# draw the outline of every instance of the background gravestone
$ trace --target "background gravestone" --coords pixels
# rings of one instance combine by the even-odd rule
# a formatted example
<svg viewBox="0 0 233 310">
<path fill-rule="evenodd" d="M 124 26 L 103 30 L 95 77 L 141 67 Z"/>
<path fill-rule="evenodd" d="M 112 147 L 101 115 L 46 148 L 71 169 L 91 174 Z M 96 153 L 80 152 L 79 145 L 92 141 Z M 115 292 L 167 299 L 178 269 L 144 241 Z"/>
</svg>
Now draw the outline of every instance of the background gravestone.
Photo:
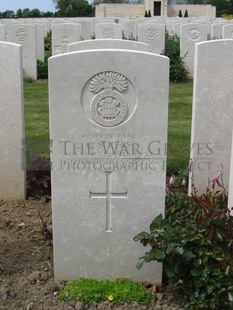
<svg viewBox="0 0 233 310">
<path fill-rule="evenodd" d="M 233 39 L 233 24 L 227 24 L 229 25 L 224 25 L 223 28 L 223 39 Z"/>
<path fill-rule="evenodd" d="M 98 39 L 122 39 L 122 26 L 118 24 L 110 23 L 100 23 L 95 25 L 95 38 Z"/>
<path fill-rule="evenodd" d="M 92 28 L 93 28 L 92 24 L 92 22 L 93 24 L 92 19 L 78 19 L 78 21 L 81 25 L 81 40 L 90 40 L 92 38 L 93 32 L 94 32 Z"/>
<path fill-rule="evenodd" d="M 32 25 L 16 24 L 18 25 L 14 25 L 8 26 L 8 31 L 9 31 L 7 39 L 7 41 L 15 43 L 22 45 L 23 55 L 23 63 L 24 75 L 25 77 L 29 77 L 35 79 L 37 79 L 37 73 L 36 52 L 36 27 Z"/>
<path fill-rule="evenodd" d="M 128 39 L 132 39 L 136 40 L 136 26 L 138 22 L 137 20 L 125 20 L 123 23 L 123 28 L 124 38 Z"/>
<path fill-rule="evenodd" d="M 0 139 L 1 143 L 0 152 L 0 169 L 1 173 L 0 182 L 0 199 L 9 200 L 25 199 L 25 175 L 24 158 L 22 155 L 22 142 L 24 139 L 24 122 L 23 99 L 23 85 L 22 62 L 22 50 L 20 45 L 10 43 L 0 42 L 0 68 L 1 76 L 0 91 L 1 95 L 0 106 Z"/>
<path fill-rule="evenodd" d="M 233 80 L 233 60 L 232 56 L 233 50 L 233 40 L 215 40 L 202 43 L 196 44 L 195 61 L 194 86 L 193 95 L 192 129 L 191 140 L 191 157 L 193 160 L 194 178 L 195 184 L 198 190 L 198 194 L 205 192 L 207 187 L 208 179 L 210 180 L 217 175 L 222 165 L 224 170 L 223 179 L 227 191 L 229 184 L 229 170 L 230 164 L 231 142 L 233 119 L 232 106 L 233 90 L 232 86 Z"/>
<path fill-rule="evenodd" d="M 231 214 L 233 217 L 233 208 L 232 210 L 233 206 L 233 135 L 232 135 L 231 152 L 231 156 L 230 171 L 229 188 L 228 204 L 228 208 L 231 210 Z"/>
<path fill-rule="evenodd" d="M 68 52 L 68 44 L 78 41 L 80 41 L 81 29 L 81 25 L 76 23 L 71 24 L 66 23 L 62 23 L 60 24 L 56 24 L 52 26 L 52 55 L 57 55 Z"/>
<path fill-rule="evenodd" d="M 180 26 L 180 55 L 183 59 L 185 66 L 186 70 L 192 75 L 194 74 L 194 56 L 195 44 L 199 42 L 206 41 L 207 39 L 208 32 L 208 28 L 206 25 L 202 24 L 186 24 Z"/>
<path fill-rule="evenodd" d="M 213 24 L 212 27 L 211 35 L 211 39 L 222 39 L 223 37 L 223 29 L 224 23 L 219 23 L 217 24 Z"/>
<path fill-rule="evenodd" d="M 6 29 L 5 25 L 1 25 L 0 23 L 0 41 L 6 41 Z"/>
<path fill-rule="evenodd" d="M 103 279 L 113 279 L 121 277 L 132 277 L 137 280 L 161 282 L 161 264 L 155 262 L 144 266 L 143 270 L 136 270 L 137 259 L 144 254 L 145 249 L 139 244 L 133 241 L 133 237 L 139 232 L 147 229 L 156 215 L 164 212 L 166 164 L 166 152 L 168 107 L 169 61 L 167 57 L 145 52 L 101 49 L 69 53 L 49 59 L 50 119 L 50 132 L 53 145 L 52 152 L 52 190 L 55 278 L 61 280 L 76 279 L 80 277 Z M 144 71 L 142 75 L 141 67 Z"/>
<path fill-rule="evenodd" d="M 150 53 L 151 52 L 160 54 L 164 51 L 165 47 L 165 25 L 156 23 L 143 23 L 138 25 L 138 41 L 143 42 L 148 44 Z"/>
</svg>

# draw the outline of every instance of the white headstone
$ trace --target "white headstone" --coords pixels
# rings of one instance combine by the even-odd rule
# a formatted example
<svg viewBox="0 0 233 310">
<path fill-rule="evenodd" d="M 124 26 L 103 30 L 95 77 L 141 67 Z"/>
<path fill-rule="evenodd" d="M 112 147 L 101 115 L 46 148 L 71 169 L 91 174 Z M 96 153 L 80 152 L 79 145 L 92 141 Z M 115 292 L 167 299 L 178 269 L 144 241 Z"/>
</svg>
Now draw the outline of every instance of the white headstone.
<svg viewBox="0 0 233 310">
<path fill-rule="evenodd" d="M 186 24 L 187 23 L 180 21 L 176 21 L 178 22 L 172 22 L 171 27 L 172 31 L 171 29 L 171 34 L 174 35 L 180 36 L 180 27 L 182 24 Z"/>
<path fill-rule="evenodd" d="M 17 20 L 17 21 L 13 19 L 2 19 L 2 24 L 6 26 L 6 41 L 10 41 L 8 39 L 9 31 L 9 29 L 8 31 L 9 26 L 15 25 L 19 25 L 24 24 L 23 20 L 19 20 L 21 21 Z"/>
<path fill-rule="evenodd" d="M 37 52 L 36 50 L 37 55 L 37 59 L 40 60 L 44 62 L 45 58 L 44 47 L 44 25 L 42 24 L 36 24 L 36 42 Z"/>
<path fill-rule="evenodd" d="M 52 55 L 56 55 L 60 54 L 65 53 L 68 51 L 68 44 L 78 41 L 80 41 L 81 27 L 81 25 L 76 23 L 71 24 L 69 23 L 62 23 L 58 24 L 54 24 L 52 27 Z"/>
<path fill-rule="evenodd" d="M 149 45 L 149 51 L 155 53 L 161 54 L 164 51 L 165 47 L 165 25 L 157 23 L 143 23 L 138 25 L 138 41 L 146 43 Z"/>
<path fill-rule="evenodd" d="M 138 39 L 136 37 L 136 24 L 138 23 L 137 20 L 125 20 L 123 23 L 123 34 L 125 39 L 129 39 L 134 40 Z"/>
<path fill-rule="evenodd" d="M 95 25 L 95 38 L 98 39 L 122 39 L 122 26 L 118 24 L 110 23 L 100 23 Z"/>
<path fill-rule="evenodd" d="M 148 44 L 140 42 L 127 40 L 109 39 L 108 40 L 102 39 L 98 39 L 94 40 L 89 40 L 77 42 L 69 44 L 68 49 L 69 52 L 92 49 L 110 49 L 112 48 L 119 49 L 137 50 L 144 51 L 149 51 L 149 49 Z"/>
<path fill-rule="evenodd" d="M 31 18 L 29 18 L 25 20 L 25 24 L 32 24 L 32 22 L 35 27 L 36 25 L 36 59 L 40 60 L 40 61 L 44 62 L 45 58 L 45 54 L 44 49 L 45 49 L 44 44 L 44 37 L 47 36 L 47 32 L 45 36 L 44 32 L 45 34 L 44 27 L 44 23 L 40 22 L 41 23 L 35 21 L 33 22 Z"/>
<path fill-rule="evenodd" d="M 230 171 L 229 188 L 228 203 L 228 207 L 230 211 L 231 209 L 231 214 L 233 217 L 233 133 L 232 131 L 232 135 L 231 152 L 231 156 Z"/>
<path fill-rule="evenodd" d="M 92 20 L 90 19 L 81 19 L 81 20 L 79 19 L 78 21 L 81 25 L 81 40 L 89 40 L 91 39 L 94 32 L 93 29 L 92 24 Z"/>
<path fill-rule="evenodd" d="M 211 35 L 211 39 L 222 39 L 223 35 L 223 28 L 224 24 L 223 23 L 219 23 L 217 24 L 213 24 L 212 27 Z"/>
<path fill-rule="evenodd" d="M 134 242 L 133 238 L 138 232 L 148 229 L 153 218 L 164 211 L 166 153 L 168 105 L 169 61 L 167 57 L 150 53 L 124 50 L 103 49 L 69 53 L 49 59 L 50 116 L 50 132 L 53 145 L 52 152 L 52 190 L 55 278 L 61 280 L 76 279 L 80 277 L 103 279 L 113 279 L 121 277 L 131 277 L 135 279 L 161 282 L 161 264 L 151 262 L 140 271 L 136 269 L 137 260 L 146 251 L 141 245 Z"/>
<path fill-rule="evenodd" d="M 18 25 L 14 25 L 8 26 L 8 30 L 9 32 L 7 40 L 10 42 L 20 44 L 22 45 L 23 53 L 23 62 L 24 76 L 29 77 L 35 79 L 37 79 L 37 72 L 36 51 L 36 27 L 32 25 L 16 24 Z"/>
<path fill-rule="evenodd" d="M 183 59 L 185 64 L 186 69 L 189 73 L 193 75 L 194 71 L 194 54 L 195 44 L 199 42 L 206 41 L 207 39 L 208 32 L 208 28 L 206 25 L 198 24 L 184 24 L 186 25 L 181 25 L 180 30 L 180 55 Z"/>
<path fill-rule="evenodd" d="M 213 22 L 213 20 L 209 19 L 205 19 L 201 20 L 198 20 L 196 21 L 198 25 L 199 24 L 206 25 L 207 27 L 207 31 L 209 36 L 211 35 L 211 31 Z"/>
<path fill-rule="evenodd" d="M 229 25 L 224 25 L 223 28 L 223 39 L 233 39 L 233 24 L 227 24 Z"/>
<path fill-rule="evenodd" d="M 192 131 L 191 146 L 192 146 L 191 157 L 193 160 L 195 186 L 200 194 L 206 191 L 207 182 L 216 176 L 222 165 L 224 171 L 223 178 L 226 189 L 228 190 L 229 182 L 230 152 L 231 154 L 231 140 L 233 120 L 232 106 L 233 90 L 233 40 L 215 40 L 202 43 L 196 44 L 195 61 L 194 86 L 193 101 Z"/>
<path fill-rule="evenodd" d="M 6 29 L 5 25 L 1 25 L 0 23 L 0 41 L 6 41 Z"/>
<path fill-rule="evenodd" d="M 22 142 L 24 139 L 24 123 L 23 90 L 22 57 L 22 50 L 20 45 L 4 42 L 0 42 L 0 68 L 1 76 L 0 91 L 1 95 L 0 106 L 0 139 L 1 143 L 0 152 L 0 169 L 1 173 L 0 182 L 0 199 L 10 200 L 25 199 L 25 172 L 24 157 L 22 153 Z"/>
</svg>

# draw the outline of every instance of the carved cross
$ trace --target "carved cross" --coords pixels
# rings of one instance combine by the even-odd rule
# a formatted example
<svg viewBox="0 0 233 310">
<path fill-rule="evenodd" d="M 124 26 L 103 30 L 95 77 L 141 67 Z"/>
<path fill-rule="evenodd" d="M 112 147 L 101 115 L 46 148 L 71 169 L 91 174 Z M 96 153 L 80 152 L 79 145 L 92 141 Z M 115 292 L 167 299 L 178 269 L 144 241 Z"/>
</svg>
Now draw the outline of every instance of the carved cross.
<svg viewBox="0 0 233 310">
<path fill-rule="evenodd" d="M 106 192 L 102 193 L 94 193 L 90 191 L 89 194 L 90 194 L 89 198 L 92 199 L 94 198 L 101 199 L 101 198 L 106 199 L 106 232 L 112 232 L 112 198 L 118 198 L 127 199 L 128 193 L 128 191 L 127 191 L 123 193 L 116 193 L 112 192 L 112 171 L 105 171 L 106 175 Z"/>
</svg>

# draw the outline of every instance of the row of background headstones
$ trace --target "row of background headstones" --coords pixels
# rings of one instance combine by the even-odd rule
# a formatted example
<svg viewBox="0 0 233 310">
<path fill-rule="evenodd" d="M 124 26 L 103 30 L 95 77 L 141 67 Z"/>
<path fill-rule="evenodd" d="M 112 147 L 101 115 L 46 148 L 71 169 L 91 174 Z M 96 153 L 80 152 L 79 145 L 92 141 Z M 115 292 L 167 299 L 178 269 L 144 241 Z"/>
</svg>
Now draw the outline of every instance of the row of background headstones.
<svg viewBox="0 0 233 310">
<path fill-rule="evenodd" d="M 86 44 L 91 44 L 91 48 L 93 48 L 95 47 L 95 45 L 93 41 L 89 42 L 91 43 L 85 42 L 87 43 L 85 44 L 84 45 L 81 41 L 79 44 L 73 44 L 73 45 L 71 44 L 70 50 L 72 51 L 80 49 L 83 49 L 90 48 L 89 46 L 88 48 Z M 203 179 L 204 184 L 206 185 L 206 180 Z M 106 46 L 108 46 L 109 47 L 108 43 L 106 41 Z M 194 79 L 199 81 L 201 79 Z M 227 113 L 227 115 L 230 115 L 230 113 Z M 113 45 L 111 47 L 112 48 L 115 46 Z M 203 64 L 202 67 L 205 67 Z M 217 98 L 215 95 L 214 98 Z M 30 28 L 33 26 L 29 26 Z M 98 48 L 98 44 L 97 46 L 96 44 L 97 48 Z M 203 188 L 204 188 L 203 184 L 202 187 Z M 31 50 L 29 49 L 28 49 L 29 51 Z M 213 66 L 214 68 L 216 67 L 214 66 Z M 229 142 L 228 145 L 230 144 Z M 187 24 L 186 26 L 188 26 Z M 184 27 L 183 25 L 182 27 Z M 97 44 L 97 40 L 96 43 Z M 204 123 L 206 123 L 205 121 Z M 225 134 L 224 136 L 226 136 Z M 194 34 L 195 36 L 195 33 Z M 218 122 L 219 124 L 219 121 Z"/>
<path fill-rule="evenodd" d="M 52 55 L 68 52 L 68 44 L 85 39 L 91 38 L 95 34 L 96 39 L 121 39 L 123 34 L 126 38 L 136 39 L 149 45 L 149 51 L 160 54 L 163 53 L 165 45 L 165 26 L 170 34 L 174 34 L 180 36 L 181 48 L 181 56 L 184 60 L 187 71 L 193 76 L 194 49 L 195 43 L 206 41 L 210 37 L 214 39 L 221 38 L 232 38 L 233 28 L 232 23 L 221 19 L 212 20 L 184 19 L 167 19 L 166 24 L 164 18 L 152 18 L 148 23 L 148 19 L 128 20 L 121 20 L 121 23 L 114 23 L 114 20 L 107 20 L 91 19 L 87 20 L 73 19 L 77 23 L 64 23 L 65 20 L 54 20 L 50 20 L 50 24 L 52 28 Z M 33 23 L 32 19 L 26 19 L 18 21 L 6 20 L 1 21 L 7 26 L 0 25 L 0 40 L 17 43 L 23 45 L 24 62 L 24 71 L 26 76 L 36 79 L 37 75 L 36 58 L 44 62 L 44 35 L 48 28 L 46 24 L 38 23 L 38 20 L 34 21 L 35 26 L 25 25 L 25 23 Z"/>
<path fill-rule="evenodd" d="M 136 110 L 132 107 L 132 115 L 117 130 L 122 133 L 137 133 L 136 141 L 145 144 L 143 133 L 148 137 L 166 143 L 168 95 L 168 60 L 161 56 L 142 52 L 137 53 L 120 49 L 103 51 L 95 50 L 61 55 L 50 60 L 50 90 L 51 136 L 53 140 L 53 190 L 54 218 L 55 274 L 59 280 L 75 279 L 81 276 L 105 278 L 115 278 L 126 274 L 135 278 L 152 281 L 155 274 L 157 281 L 161 280 L 161 266 L 147 266 L 140 275 L 134 268 L 137 259 L 142 253 L 137 246 L 132 245 L 132 235 L 146 228 L 152 217 L 164 211 L 165 183 L 165 169 L 136 172 L 137 178 L 132 172 L 115 175 L 106 174 L 106 180 L 113 179 L 113 183 L 122 194 L 116 192 L 117 198 L 127 199 L 127 209 L 118 213 L 116 207 L 118 233 L 108 233 L 103 231 L 102 227 L 105 210 L 103 206 L 103 195 L 104 174 L 91 172 L 87 178 L 81 171 L 79 175 L 60 170 L 60 161 L 63 154 L 59 140 L 62 136 L 66 141 L 79 141 L 82 133 L 98 132 L 102 142 L 102 136 L 107 132 L 106 128 L 98 128 L 84 116 L 83 102 L 76 103 L 86 97 L 87 81 L 98 72 L 119 72 L 127 77 L 130 88 L 128 102 L 134 105 L 135 90 L 139 96 Z M 214 177 L 222 165 L 224 172 L 223 177 L 226 188 L 228 190 L 231 152 L 232 116 L 233 46 L 233 40 L 218 40 L 196 44 L 192 124 L 192 150 L 191 155 L 195 177 L 195 184 L 200 193 L 205 191 L 208 180 Z M 0 198 L 12 200 L 25 197 L 25 171 L 22 167 L 22 142 L 24 138 L 22 52 L 21 46 L 9 43 L 0 43 L 1 97 L 0 113 L 1 117 L 1 159 Z M 91 204 L 90 192 L 97 201 L 95 210 Z M 124 219 L 138 219 L 133 225 L 125 224 Z M 119 210 L 126 207 L 119 199 L 117 205 Z M 94 231 L 98 239 L 89 240 Z M 153 209 L 155 201 L 159 202 L 159 208 Z M 94 54 L 95 65 L 89 66 Z M 146 75 L 141 73 L 141 64 Z M 140 181 L 146 184 L 143 188 Z M 117 57 L 122 53 L 125 57 Z"/>
<path fill-rule="evenodd" d="M 217 168 L 215 163 L 223 164 L 225 172 L 224 182 L 228 188 L 230 157 L 226 154 L 230 154 L 232 121 L 231 117 L 232 113 L 232 107 L 231 103 L 232 97 L 232 87 L 231 87 L 233 76 L 232 77 L 231 53 L 232 40 L 216 40 L 207 43 L 213 43 L 208 45 L 198 45 L 195 56 L 194 88 L 193 97 L 192 143 L 195 147 L 192 148 L 191 158 L 194 160 L 199 159 L 197 155 L 208 155 L 198 167 L 198 175 L 201 176 L 197 183 L 201 191 L 205 190 L 207 183 L 207 178 L 202 176 L 201 170 L 205 175 L 206 171 L 212 171 L 209 175 L 210 179 L 214 177 Z M 105 44 L 107 48 L 111 48 L 111 40 L 103 41 L 89 41 L 78 42 L 70 45 L 70 51 L 82 50 L 92 48 L 102 48 Z M 122 48 L 124 45 L 126 49 L 131 49 L 130 44 L 135 50 L 136 46 L 137 42 L 116 40 L 114 44 L 118 43 L 117 48 Z M 11 82 L 8 87 L 2 83 L 4 89 L 8 90 L 15 83 L 9 78 L 4 78 L 5 83 Z M 17 64 L 9 68 L 18 68 L 21 64 L 22 60 L 17 60 Z M 146 44 L 141 43 L 140 49 L 146 51 L 148 48 Z M 12 94 L 10 91 L 7 96 L 10 103 L 11 101 Z M 9 64 L 10 62 L 2 60 L 2 65 Z M 8 57 L 8 52 L 6 56 L 2 51 L 1 58 Z M 206 149 L 199 151 L 200 145 Z M 194 152 L 201 152 L 204 154 L 198 154 Z M 220 151 L 214 151 L 213 147 Z M 218 142 L 213 142 L 216 138 Z M 203 114 L 203 105 L 205 109 Z M 6 70 L 5 66 L 2 71 Z M 99 46 L 95 44 L 99 42 Z M 198 114 L 199 108 L 201 112 Z M 1 76 L 6 76 L 7 73 Z M 20 94 L 19 98 L 22 99 Z M 220 159 L 217 158 L 221 155 Z"/>
</svg>

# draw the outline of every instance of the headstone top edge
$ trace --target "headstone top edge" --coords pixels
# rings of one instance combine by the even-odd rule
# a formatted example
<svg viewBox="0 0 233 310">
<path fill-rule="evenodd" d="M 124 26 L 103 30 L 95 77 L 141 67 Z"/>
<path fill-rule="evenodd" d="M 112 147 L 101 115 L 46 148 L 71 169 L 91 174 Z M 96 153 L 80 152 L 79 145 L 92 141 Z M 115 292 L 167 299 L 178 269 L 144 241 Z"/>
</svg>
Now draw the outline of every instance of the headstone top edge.
<svg viewBox="0 0 233 310">
<path fill-rule="evenodd" d="M 53 61 L 58 58 L 66 58 L 70 56 L 71 55 L 88 53 L 92 53 L 94 54 L 100 52 L 104 53 L 109 52 L 125 53 L 138 54 L 142 54 L 150 56 L 153 56 L 154 58 L 167 59 L 165 60 L 169 61 L 169 58 L 166 56 L 149 52 L 145 51 L 135 50 L 115 48 L 106 48 L 102 49 L 90 49 L 77 51 L 73 51 L 62 54 L 51 56 L 48 60 L 49 62 Z"/>
<path fill-rule="evenodd" d="M 13 46 L 19 49 L 21 49 L 22 46 L 20 44 L 9 42 L 4 41 L 0 41 L 0 45 L 3 46 L 3 45 L 8 46 L 12 46 L 13 48 Z"/>
<path fill-rule="evenodd" d="M 196 43 L 196 46 L 203 46 L 210 45 L 208 46 L 213 45 L 211 46 L 216 45 L 230 43 L 230 41 L 233 45 L 233 40 L 231 39 L 215 39 L 217 40 L 204 41 Z"/>
</svg>

